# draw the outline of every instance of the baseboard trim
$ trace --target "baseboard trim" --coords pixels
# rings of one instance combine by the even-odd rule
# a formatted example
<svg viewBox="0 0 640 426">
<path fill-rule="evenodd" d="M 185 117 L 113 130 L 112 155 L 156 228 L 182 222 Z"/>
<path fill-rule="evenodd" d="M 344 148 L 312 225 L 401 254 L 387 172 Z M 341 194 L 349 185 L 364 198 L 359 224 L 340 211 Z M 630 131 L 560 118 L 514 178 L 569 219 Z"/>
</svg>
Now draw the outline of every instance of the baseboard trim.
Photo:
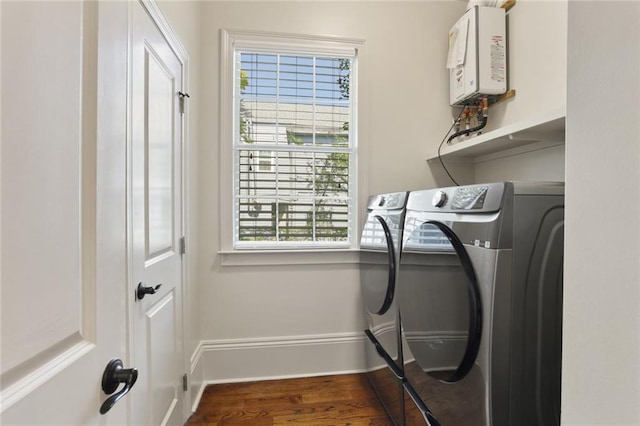
<svg viewBox="0 0 640 426">
<path fill-rule="evenodd" d="M 275 337 L 261 338 L 237 339 L 204 340 L 199 343 L 203 351 L 235 350 L 240 349 L 273 348 L 309 345 L 332 345 L 338 343 L 352 342 L 360 343 L 365 341 L 365 334 L 359 332 L 316 335 Z"/>
<path fill-rule="evenodd" d="M 203 351 L 202 342 L 199 342 L 190 359 L 190 371 L 189 390 L 192 404 L 191 408 L 191 412 L 194 413 L 199 405 L 202 395 L 206 386 L 203 381 L 203 376 L 202 359 Z"/>
<path fill-rule="evenodd" d="M 199 389 L 194 393 L 193 410 L 197 408 L 206 386 L 212 384 L 246 382 L 254 381 L 358 373 L 366 371 L 365 351 L 367 347 L 366 336 L 360 332 L 262 338 L 205 340 L 201 341 L 191 357 L 191 373 L 203 371 Z"/>
<path fill-rule="evenodd" d="M 192 413 L 195 413 L 197 409 L 202 398 L 202 396 L 206 387 L 209 383 L 203 382 L 199 387 L 198 391 L 197 391 L 195 396 L 193 399 L 192 407 L 191 409 Z"/>
<path fill-rule="evenodd" d="M 189 373 L 193 375 L 197 368 L 201 360 L 203 353 L 204 349 L 203 348 L 203 341 L 200 341 L 198 345 L 194 351 L 190 359 L 190 362 L 191 368 Z"/>
</svg>

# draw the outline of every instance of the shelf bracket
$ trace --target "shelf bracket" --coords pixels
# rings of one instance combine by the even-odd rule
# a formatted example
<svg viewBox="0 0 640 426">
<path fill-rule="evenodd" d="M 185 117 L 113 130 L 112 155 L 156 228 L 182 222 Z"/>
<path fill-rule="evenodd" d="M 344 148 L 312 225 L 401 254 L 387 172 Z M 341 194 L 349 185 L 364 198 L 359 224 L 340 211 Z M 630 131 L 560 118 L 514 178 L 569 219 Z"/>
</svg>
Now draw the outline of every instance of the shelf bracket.
<svg viewBox="0 0 640 426">
<path fill-rule="evenodd" d="M 505 11 L 509 11 L 516 3 L 516 0 L 506 0 L 504 4 L 501 7 L 505 9 Z"/>
<path fill-rule="evenodd" d="M 493 97 L 489 97 L 489 107 L 490 107 L 499 103 L 506 101 L 515 97 L 516 93 L 515 89 L 511 89 L 502 95 Z"/>
</svg>

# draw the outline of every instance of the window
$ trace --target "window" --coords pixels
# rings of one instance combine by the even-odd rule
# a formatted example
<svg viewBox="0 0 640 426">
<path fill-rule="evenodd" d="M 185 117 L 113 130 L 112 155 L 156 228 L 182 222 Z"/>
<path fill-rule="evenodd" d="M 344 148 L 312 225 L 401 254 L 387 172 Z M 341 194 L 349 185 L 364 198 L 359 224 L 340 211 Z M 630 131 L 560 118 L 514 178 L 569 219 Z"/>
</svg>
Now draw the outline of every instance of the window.
<svg viewBox="0 0 640 426">
<path fill-rule="evenodd" d="M 233 151 L 233 244 L 235 248 L 314 248 L 349 247 L 353 243 L 356 208 L 356 165 L 355 108 L 356 48 L 351 45 L 344 46 L 334 40 L 330 42 L 306 41 L 299 39 L 271 42 L 269 37 L 251 37 L 248 41 L 236 36 L 228 53 L 233 59 L 232 73 L 233 97 L 232 137 Z"/>
</svg>

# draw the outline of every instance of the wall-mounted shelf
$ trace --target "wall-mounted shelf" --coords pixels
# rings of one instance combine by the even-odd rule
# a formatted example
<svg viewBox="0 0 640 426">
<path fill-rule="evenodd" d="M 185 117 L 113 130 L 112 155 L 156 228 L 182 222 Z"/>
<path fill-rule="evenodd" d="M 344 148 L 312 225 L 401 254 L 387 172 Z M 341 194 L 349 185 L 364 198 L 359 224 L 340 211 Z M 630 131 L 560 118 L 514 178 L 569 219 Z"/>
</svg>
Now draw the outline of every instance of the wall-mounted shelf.
<svg viewBox="0 0 640 426">
<path fill-rule="evenodd" d="M 564 144 L 565 138 L 565 109 L 558 109 L 549 111 L 522 121 L 458 142 L 441 147 L 440 156 L 449 160 L 456 159 L 471 162 L 475 162 L 532 151 L 540 149 Z M 437 161 L 439 154 L 435 151 L 427 156 L 428 161 Z"/>
</svg>

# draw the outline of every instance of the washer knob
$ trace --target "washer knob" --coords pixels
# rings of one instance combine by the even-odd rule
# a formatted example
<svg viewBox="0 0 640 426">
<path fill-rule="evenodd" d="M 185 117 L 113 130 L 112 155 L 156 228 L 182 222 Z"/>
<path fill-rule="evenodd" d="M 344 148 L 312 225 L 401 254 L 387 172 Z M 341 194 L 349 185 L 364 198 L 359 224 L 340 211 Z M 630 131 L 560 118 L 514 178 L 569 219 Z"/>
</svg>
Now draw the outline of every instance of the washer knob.
<svg viewBox="0 0 640 426">
<path fill-rule="evenodd" d="M 432 205 L 435 207 L 440 207 L 444 206 L 447 200 L 447 195 L 444 191 L 438 190 L 434 195 L 432 199 Z"/>
</svg>

